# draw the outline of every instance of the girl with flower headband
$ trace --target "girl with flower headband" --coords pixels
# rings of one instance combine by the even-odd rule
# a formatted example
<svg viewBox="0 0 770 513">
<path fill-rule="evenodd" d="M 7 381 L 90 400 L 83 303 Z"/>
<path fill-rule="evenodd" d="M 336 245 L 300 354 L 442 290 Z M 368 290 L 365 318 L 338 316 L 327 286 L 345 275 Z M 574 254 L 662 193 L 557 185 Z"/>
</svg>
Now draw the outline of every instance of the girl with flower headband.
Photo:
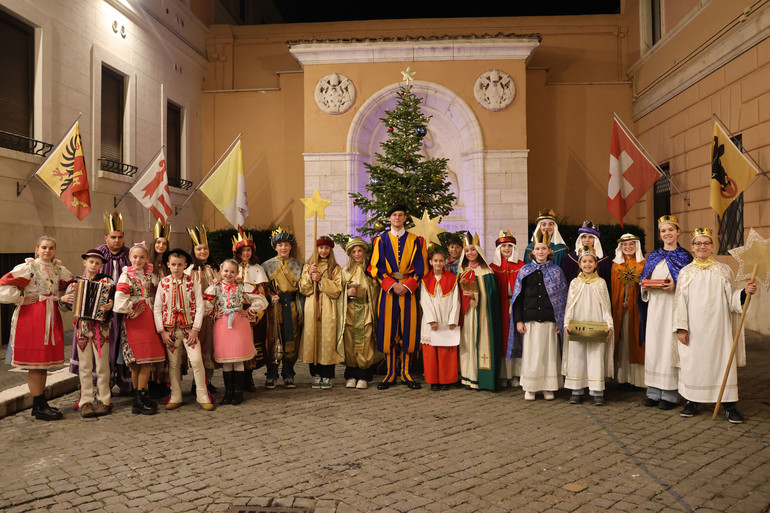
<svg viewBox="0 0 770 513">
<path fill-rule="evenodd" d="M 693 257 L 689 252 L 679 246 L 677 239 L 681 231 L 677 218 L 671 215 L 666 215 L 658 219 L 658 232 L 664 246 L 652 252 L 647 257 L 641 275 L 640 330 L 640 343 L 645 347 L 645 383 L 647 387 L 645 406 L 668 410 L 674 408 L 678 402 L 678 370 L 674 366 L 672 360 L 672 349 L 676 344 L 676 337 L 672 329 L 675 290 L 680 270 L 692 261 Z"/>
<path fill-rule="evenodd" d="M 8 303 L 17 305 L 12 318 L 7 358 L 13 366 L 28 370 L 27 383 L 33 399 L 32 415 L 37 419 L 49 421 L 61 419 L 63 413 L 48 404 L 44 395 L 48 368 L 64 363 L 63 323 L 56 303 L 60 293 L 74 277 L 56 258 L 56 242 L 52 237 L 42 236 L 37 241 L 34 258 L 28 258 L 0 279 L 0 303 Z"/>
<path fill-rule="evenodd" d="M 165 351 L 160 337 L 156 331 L 153 315 L 153 302 L 158 281 L 157 277 L 153 272 L 152 265 L 148 263 L 149 254 L 144 242 L 133 245 L 129 252 L 130 266 L 124 268 L 116 287 L 114 311 L 125 315 L 121 331 L 122 359 L 131 370 L 134 395 L 132 413 L 149 415 L 157 412 L 157 404 L 149 397 L 148 383 L 153 363 L 165 361 Z"/>
<path fill-rule="evenodd" d="M 322 235 L 316 242 L 316 254 L 312 255 L 304 266 L 299 284 L 299 290 L 306 298 L 304 309 L 304 322 L 301 352 L 301 359 L 310 365 L 310 373 L 313 377 L 312 387 L 318 389 L 332 389 L 335 365 L 344 360 L 337 350 L 338 333 L 342 328 L 342 301 L 343 297 L 342 288 L 341 268 L 336 262 L 332 249 L 335 245 L 331 238 Z"/>
</svg>

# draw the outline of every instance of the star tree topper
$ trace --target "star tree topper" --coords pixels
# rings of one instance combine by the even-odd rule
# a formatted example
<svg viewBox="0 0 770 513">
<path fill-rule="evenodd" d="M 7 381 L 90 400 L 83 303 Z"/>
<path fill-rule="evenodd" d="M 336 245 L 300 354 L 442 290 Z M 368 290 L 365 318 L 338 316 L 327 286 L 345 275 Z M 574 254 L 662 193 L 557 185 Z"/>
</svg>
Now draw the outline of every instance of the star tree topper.
<svg viewBox="0 0 770 513">
<path fill-rule="evenodd" d="M 306 209 L 305 215 L 305 219 L 316 215 L 322 219 L 325 219 L 324 209 L 331 204 L 331 200 L 322 199 L 317 188 L 310 198 L 301 198 L 301 202 L 305 205 Z"/>
<path fill-rule="evenodd" d="M 440 245 L 441 243 L 437 235 L 446 231 L 446 230 L 437 226 L 441 219 L 440 215 L 434 218 L 430 218 L 428 215 L 427 210 L 424 210 L 422 218 L 415 218 L 414 216 L 410 216 L 414 224 L 414 227 L 409 229 L 408 231 L 424 239 L 428 244 L 433 243 Z"/>
<path fill-rule="evenodd" d="M 412 68 L 408 67 L 407 68 L 407 69 L 401 72 L 404 80 L 407 84 L 411 81 L 412 81 L 414 76 L 416 72 L 410 69 Z"/>
<path fill-rule="evenodd" d="M 745 246 L 740 247 L 728 250 L 731 255 L 739 262 L 739 268 L 736 277 L 739 280 L 745 280 L 750 279 L 755 263 L 758 267 L 756 281 L 760 283 L 767 291 L 770 287 L 770 239 L 764 239 L 751 227 Z"/>
</svg>

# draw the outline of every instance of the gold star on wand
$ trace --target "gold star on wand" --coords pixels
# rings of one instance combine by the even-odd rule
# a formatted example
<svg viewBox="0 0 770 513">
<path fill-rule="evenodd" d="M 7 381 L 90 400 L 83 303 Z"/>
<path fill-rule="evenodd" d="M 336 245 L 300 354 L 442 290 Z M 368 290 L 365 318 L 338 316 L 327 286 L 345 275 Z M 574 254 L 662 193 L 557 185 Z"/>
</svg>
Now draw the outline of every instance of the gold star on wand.
<svg viewBox="0 0 770 513">
<path fill-rule="evenodd" d="M 322 199 L 317 188 L 310 198 L 301 198 L 301 202 L 306 206 L 305 219 L 315 215 L 316 215 L 322 219 L 325 219 L 324 209 L 331 204 L 331 200 Z"/>
<path fill-rule="evenodd" d="M 441 219 L 441 217 L 430 218 L 428 215 L 427 210 L 424 210 L 423 215 L 421 219 L 410 216 L 415 226 L 407 231 L 425 239 L 424 240 L 428 243 L 441 244 L 437 235 L 446 231 L 446 230 L 437 226 Z"/>
<path fill-rule="evenodd" d="M 728 250 L 731 255 L 739 262 L 739 268 L 736 277 L 739 280 L 751 279 L 751 274 L 755 265 L 757 266 L 756 280 L 767 290 L 770 286 L 770 239 L 764 239 L 751 227 L 745 246 Z"/>
<path fill-rule="evenodd" d="M 406 70 L 401 72 L 402 74 L 403 79 L 408 83 L 413 80 L 413 78 L 416 72 L 412 71 L 410 67 L 406 67 L 408 68 Z"/>
</svg>

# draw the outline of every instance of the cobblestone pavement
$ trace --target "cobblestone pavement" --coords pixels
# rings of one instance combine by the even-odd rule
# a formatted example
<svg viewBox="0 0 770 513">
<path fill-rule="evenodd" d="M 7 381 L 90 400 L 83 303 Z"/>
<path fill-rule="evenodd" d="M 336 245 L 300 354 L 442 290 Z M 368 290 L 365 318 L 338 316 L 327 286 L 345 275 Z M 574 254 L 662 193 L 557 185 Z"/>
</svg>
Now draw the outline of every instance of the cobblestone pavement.
<svg viewBox="0 0 770 513">
<path fill-rule="evenodd" d="M 748 342 L 749 366 L 740 370 L 741 409 L 748 419 L 744 425 L 731 425 L 721 416 L 713 422 L 709 411 L 690 419 L 679 418 L 678 410 L 664 411 L 640 406 L 645 394 L 640 389 L 624 390 L 610 384 L 605 407 L 567 404 L 568 394 L 561 390 L 556 401 L 525 402 L 520 388 L 494 393 L 454 389 L 440 393 L 397 386 L 387 391 L 345 389 L 340 378 L 331 391 L 311 390 L 306 365 L 298 364 L 298 389 L 260 390 L 240 406 L 226 406 L 204 413 L 187 394 L 183 408 L 147 417 L 130 414 L 130 398 L 116 397 L 114 414 L 97 419 L 82 419 L 71 410 L 78 393 L 66 395 L 51 402 L 66 411 L 64 421 L 49 423 L 32 420 L 28 410 L 0 420 L 2 463 L 0 470 L 0 509 L 8 511 L 228 512 L 233 505 L 305 507 L 317 513 L 348 512 L 662 511 L 764 512 L 770 503 L 770 377 L 766 371 L 770 358 L 766 340 L 752 334 Z"/>
</svg>

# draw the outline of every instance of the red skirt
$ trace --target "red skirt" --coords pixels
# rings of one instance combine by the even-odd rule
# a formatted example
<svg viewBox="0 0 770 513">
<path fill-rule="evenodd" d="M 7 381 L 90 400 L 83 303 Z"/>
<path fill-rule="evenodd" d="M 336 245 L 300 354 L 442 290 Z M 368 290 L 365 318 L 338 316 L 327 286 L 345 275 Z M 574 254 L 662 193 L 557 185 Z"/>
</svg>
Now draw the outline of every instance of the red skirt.
<svg viewBox="0 0 770 513">
<path fill-rule="evenodd" d="M 127 341 L 136 363 L 140 364 L 160 362 L 164 361 L 166 356 L 163 342 L 156 330 L 153 313 L 149 308 L 145 308 L 136 318 L 130 319 L 124 315 L 124 319 Z"/>
<path fill-rule="evenodd" d="M 47 301 L 41 301 L 26 305 L 19 306 L 13 342 L 13 353 L 12 364 L 19 367 L 39 369 L 44 369 L 64 363 L 63 323 L 60 313 L 55 305 L 50 306 L 53 310 L 53 317 L 48 335 L 48 340 L 46 344 L 46 325 Z"/>
</svg>

